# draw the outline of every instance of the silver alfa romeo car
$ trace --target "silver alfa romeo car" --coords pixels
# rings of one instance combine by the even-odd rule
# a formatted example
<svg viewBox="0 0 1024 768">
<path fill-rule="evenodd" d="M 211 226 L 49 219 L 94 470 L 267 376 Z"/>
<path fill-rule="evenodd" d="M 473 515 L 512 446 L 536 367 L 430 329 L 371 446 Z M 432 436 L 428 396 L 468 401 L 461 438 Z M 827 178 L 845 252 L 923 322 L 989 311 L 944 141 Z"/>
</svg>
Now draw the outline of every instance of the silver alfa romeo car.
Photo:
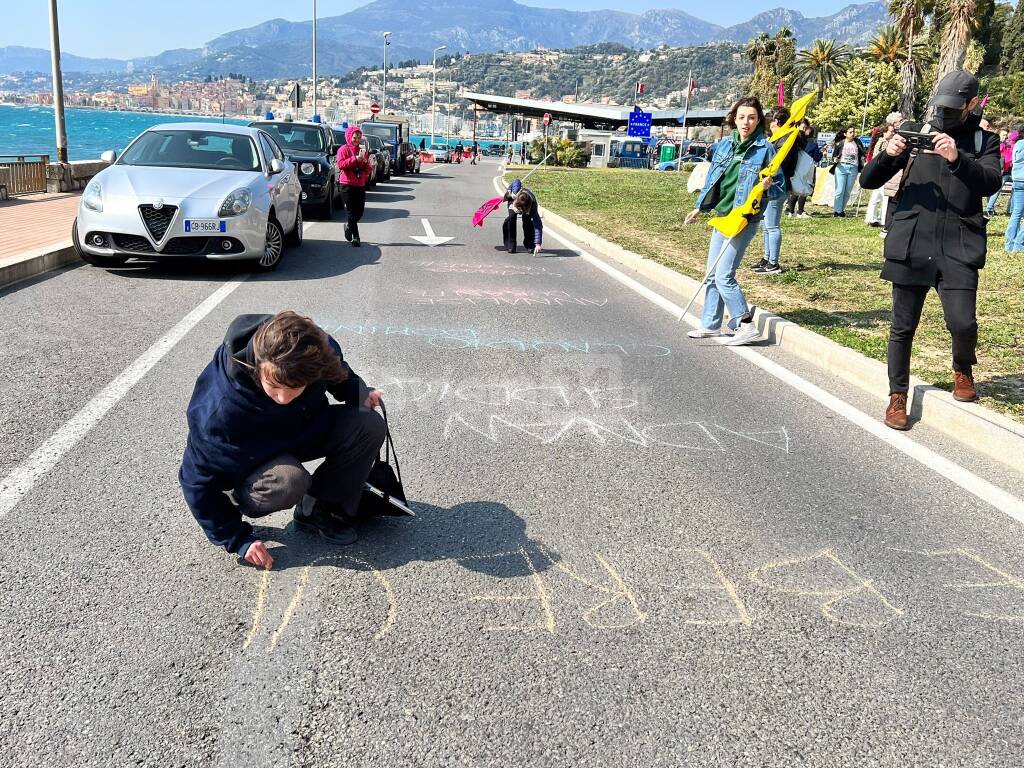
<svg viewBox="0 0 1024 768">
<path fill-rule="evenodd" d="M 73 245 L 83 260 L 97 266 L 117 266 L 134 257 L 147 260 L 192 257 L 225 260 L 252 260 L 261 270 L 272 270 L 279 264 L 286 240 L 295 246 L 302 243 L 301 185 L 296 171 L 273 138 L 259 128 L 196 122 L 158 125 L 141 133 L 118 158 L 110 151 L 102 158 L 112 164 L 92 179 L 84 191 L 72 232 Z"/>
</svg>

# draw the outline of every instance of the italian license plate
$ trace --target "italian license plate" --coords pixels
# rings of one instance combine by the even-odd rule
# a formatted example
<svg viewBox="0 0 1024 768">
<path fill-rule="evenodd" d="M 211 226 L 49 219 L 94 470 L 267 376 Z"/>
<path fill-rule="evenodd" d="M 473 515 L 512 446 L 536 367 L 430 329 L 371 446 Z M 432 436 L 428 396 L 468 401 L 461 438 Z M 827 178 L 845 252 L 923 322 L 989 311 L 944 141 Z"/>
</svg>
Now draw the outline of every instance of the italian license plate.
<svg viewBox="0 0 1024 768">
<path fill-rule="evenodd" d="M 226 222 L 222 220 L 184 220 L 184 229 L 185 233 L 226 233 Z"/>
</svg>

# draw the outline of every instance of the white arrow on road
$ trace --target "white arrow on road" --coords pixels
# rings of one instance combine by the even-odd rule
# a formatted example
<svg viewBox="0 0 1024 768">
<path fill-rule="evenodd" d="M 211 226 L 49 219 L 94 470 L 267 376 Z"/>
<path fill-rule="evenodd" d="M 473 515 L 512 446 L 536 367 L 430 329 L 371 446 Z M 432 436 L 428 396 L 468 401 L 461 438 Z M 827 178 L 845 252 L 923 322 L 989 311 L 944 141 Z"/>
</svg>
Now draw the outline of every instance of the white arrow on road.
<svg viewBox="0 0 1024 768">
<path fill-rule="evenodd" d="M 432 247 L 450 241 L 454 237 L 440 237 L 435 234 L 430 224 L 428 219 L 424 218 L 420 220 L 424 226 L 425 236 L 409 236 L 413 239 L 427 246 Z"/>
</svg>

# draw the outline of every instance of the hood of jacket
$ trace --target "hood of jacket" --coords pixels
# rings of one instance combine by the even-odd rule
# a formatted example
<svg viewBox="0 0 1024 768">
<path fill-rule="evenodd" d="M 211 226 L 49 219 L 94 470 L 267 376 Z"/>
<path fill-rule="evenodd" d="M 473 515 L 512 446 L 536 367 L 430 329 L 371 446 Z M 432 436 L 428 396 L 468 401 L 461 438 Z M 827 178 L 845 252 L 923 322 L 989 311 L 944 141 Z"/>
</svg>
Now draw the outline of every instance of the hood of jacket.
<svg viewBox="0 0 1024 768">
<path fill-rule="evenodd" d="M 352 136 L 357 132 L 361 132 L 361 128 L 358 126 L 350 126 L 346 129 L 345 136 L 345 140 L 346 145 L 352 145 Z"/>
</svg>

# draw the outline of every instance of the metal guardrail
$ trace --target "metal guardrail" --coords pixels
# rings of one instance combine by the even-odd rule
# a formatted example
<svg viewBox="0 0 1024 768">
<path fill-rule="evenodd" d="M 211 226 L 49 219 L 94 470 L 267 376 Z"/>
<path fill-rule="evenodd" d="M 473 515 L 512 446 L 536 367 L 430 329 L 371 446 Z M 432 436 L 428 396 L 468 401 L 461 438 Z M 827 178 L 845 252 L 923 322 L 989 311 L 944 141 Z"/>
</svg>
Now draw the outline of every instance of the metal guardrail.
<svg viewBox="0 0 1024 768">
<path fill-rule="evenodd" d="M 50 162 L 50 155 L 0 155 L 0 187 L 6 187 L 7 192 L 12 195 L 40 192 L 46 192 L 47 186 L 47 168 Z"/>
<path fill-rule="evenodd" d="M 608 167 L 614 167 L 628 169 L 650 169 L 650 160 L 647 158 L 613 157 L 608 161 Z"/>
</svg>

